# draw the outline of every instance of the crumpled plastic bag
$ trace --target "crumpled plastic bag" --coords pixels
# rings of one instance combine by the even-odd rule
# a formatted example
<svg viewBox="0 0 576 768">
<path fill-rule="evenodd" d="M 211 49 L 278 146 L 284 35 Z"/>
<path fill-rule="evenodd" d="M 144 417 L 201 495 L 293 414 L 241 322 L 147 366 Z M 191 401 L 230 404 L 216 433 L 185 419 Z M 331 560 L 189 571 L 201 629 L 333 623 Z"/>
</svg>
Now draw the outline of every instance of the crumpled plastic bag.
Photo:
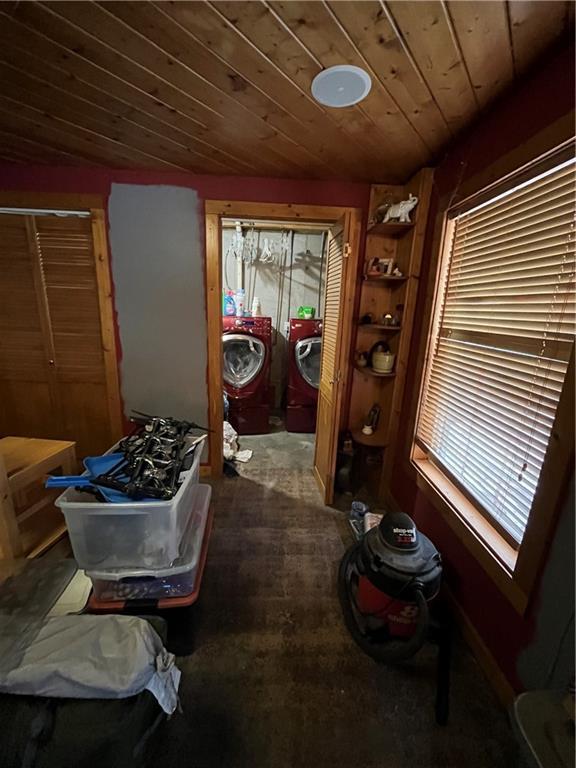
<svg viewBox="0 0 576 768">
<path fill-rule="evenodd" d="M 244 450 L 240 451 L 237 440 L 238 434 L 229 422 L 224 421 L 223 426 L 223 451 L 224 459 L 230 461 L 246 462 L 250 460 L 253 454 L 252 450 Z"/>
</svg>

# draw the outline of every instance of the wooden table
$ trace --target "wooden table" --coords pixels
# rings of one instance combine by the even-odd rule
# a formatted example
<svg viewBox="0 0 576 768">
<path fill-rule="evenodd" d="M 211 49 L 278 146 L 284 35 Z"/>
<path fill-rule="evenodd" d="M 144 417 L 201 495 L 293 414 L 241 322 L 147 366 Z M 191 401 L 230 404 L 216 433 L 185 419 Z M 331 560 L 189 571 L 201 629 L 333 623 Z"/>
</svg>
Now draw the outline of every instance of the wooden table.
<svg viewBox="0 0 576 768">
<path fill-rule="evenodd" d="M 40 497 L 31 504 L 26 505 L 25 498 L 30 487 L 36 485 L 36 492 L 47 474 L 71 474 L 76 471 L 75 442 L 16 437 L 0 438 L 0 558 L 34 557 L 42 553 L 65 533 L 66 527 L 61 515 L 53 506 L 54 492 L 40 492 Z M 34 521 L 40 536 L 36 537 L 23 529 L 23 523 L 30 529 L 30 520 Z M 44 516 L 37 515 L 41 510 L 45 510 Z"/>
</svg>

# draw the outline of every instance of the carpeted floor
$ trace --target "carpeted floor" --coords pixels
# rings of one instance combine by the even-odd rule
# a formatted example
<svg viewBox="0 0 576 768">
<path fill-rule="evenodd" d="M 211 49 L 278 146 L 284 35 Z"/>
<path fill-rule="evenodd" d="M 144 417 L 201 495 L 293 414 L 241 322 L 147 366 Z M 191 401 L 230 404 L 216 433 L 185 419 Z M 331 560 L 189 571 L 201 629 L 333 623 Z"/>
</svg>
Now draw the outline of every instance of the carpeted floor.
<svg viewBox="0 0 576 768">
<path fill-rule="evenodd" d="M 335 577 L 338 561 L 351 540 L 343 513 L 322 506 L 310 469 L 304 445 L 289 459 L 257 452 L 252 461 L 240 468 L 241 476 L 218 481 L 213 488 L 215 523 L 201 597 L 193 613 L 195 651 L 178 662 L 184 673 L 180 692 L 184 713 L 174 718 L 159 734 L 151 764 L 157 766 L 208 768 L 451 768 L 509 768 L 513 763 L 507 719 L 466 647 L 457 642 L 454 657 L 450 721 L 445 729 L 434 725 L 434 649 L 427 649 L 403 669 L 379 666 L 357 649 L 343 627 L 337 598 Z"/>
</svg>

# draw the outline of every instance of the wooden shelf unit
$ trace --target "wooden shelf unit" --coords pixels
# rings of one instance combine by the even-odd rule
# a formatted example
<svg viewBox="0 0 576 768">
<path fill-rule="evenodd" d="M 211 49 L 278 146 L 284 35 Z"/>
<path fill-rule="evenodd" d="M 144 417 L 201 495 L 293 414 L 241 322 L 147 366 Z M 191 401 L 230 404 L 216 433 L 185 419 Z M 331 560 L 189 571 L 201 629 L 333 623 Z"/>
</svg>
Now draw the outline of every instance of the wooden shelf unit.
<svg viewBox="0 0 576 768">
<path fill-rule="evenodd" d="M 352 430 L 352 438 L 355 442 L 367 447 L 378 448 L 385 448 L 386 444 L 382 437 L 377 431 L 371 435 L 365 435 L 361 429 Z"/>
<path fill-rule="evenodd" d="M 367 233 L 368 236 L 376 235 L 379 236 L 384 236 L 396 239 L 405 235 L 413 229 L 415 223 L 391 222 L 382 222 L 374 224 L 368 228 Z M 373 211 L 371 207 L 371 215 Z"/>
<path fill-rule="evenodd" d="M 363 366 L 355 365 L 355 369 L 361 373 L 369 375 L 378 378 L 387 379 L 394 378 L 396 374 L 394 371 L 387 373 L 382 373 L 375 371 L 369 366 Z"/>
<path fill-rule="evenodd" d="M 362 323 L 358 322 L 357 325 L 358 329 L 368 330 L 375 331 L 382 333 L 396 333 L 401 331 L 402 326 L 387 325 L 372 323 Z"/>
<path fill-rule="evenodd" d="M 370 313 L 374 317 L 396 313 L 398 305 L 402 305 L 402 321 L 399 327 L 357 323 L 353 365 L 362 375 L 354 376 L 351 389 L 348 427 L 356 443 L 380 449 L 383 453 L 382 469 L 378 476 L 377 487 L 368 488 L 374 495 L 383 500 L 389 495 L 389 487 L 396 455 L 400 414 L 404 391 L 407 364 L 410 350 L 427 220 L 432 188 L 433 170 L 425 167 L 403 186 L 379 184 L 371 186 L 369 218 L 373 216 L 376 209 L 385 202 L 395 203 L 407 198 L 410 192 L 418 196 L 420 202 L 411 213 L 412 222 L 408 224 L 395 222 L 377 224 L 367 230 L 365 257 L 366 261 L 359 289 L 359 301 L 357 312 L 359 318 Z M 358 352 L 367 352 L 379 340 L 387 343 L 396 356 L 393 374 L 379 375 L 367 368 L 356 366 L 355 359 Z M 392 275 L 366 276 L 366 266 L 373 258 L 392 259 L 402 274 L 402 278 Z M 361 430 L 370 408 L 377 403 L 381 410 L 377 432 L 372 436 L 362 436 Z M 369 329 L 370 335 L 364 332 Z"/>
<path fill-rule="evenodd" d="M 364 275 L 364 280 L 379 283 L 402 282 L 407 281 L 408 277 L 404 275 L 403 276 L 387 275 Z"/>
</svg>

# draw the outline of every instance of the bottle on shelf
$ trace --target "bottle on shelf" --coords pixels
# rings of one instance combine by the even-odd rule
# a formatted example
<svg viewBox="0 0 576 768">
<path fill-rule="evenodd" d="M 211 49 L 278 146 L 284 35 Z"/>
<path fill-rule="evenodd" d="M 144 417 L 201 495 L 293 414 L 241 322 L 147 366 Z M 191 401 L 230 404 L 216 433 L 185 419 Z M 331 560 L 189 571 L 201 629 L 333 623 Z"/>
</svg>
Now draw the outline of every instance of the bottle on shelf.
<svg viewBox="0 0 576 768">
<path fill-rule="evenodd" d="M 236 303 L 235 305 L 234 295 L 232 290 L 225 290 L 223 296 L 223 316 L 235 316 L 236 312 Z"/>
<path fill-rule="evenodd" d="M 245 293 L 245 289 L 239 288 L 236 292 L 235 308 L 236 310 L 236 317 L 244 317 Z"/>
</svg>

